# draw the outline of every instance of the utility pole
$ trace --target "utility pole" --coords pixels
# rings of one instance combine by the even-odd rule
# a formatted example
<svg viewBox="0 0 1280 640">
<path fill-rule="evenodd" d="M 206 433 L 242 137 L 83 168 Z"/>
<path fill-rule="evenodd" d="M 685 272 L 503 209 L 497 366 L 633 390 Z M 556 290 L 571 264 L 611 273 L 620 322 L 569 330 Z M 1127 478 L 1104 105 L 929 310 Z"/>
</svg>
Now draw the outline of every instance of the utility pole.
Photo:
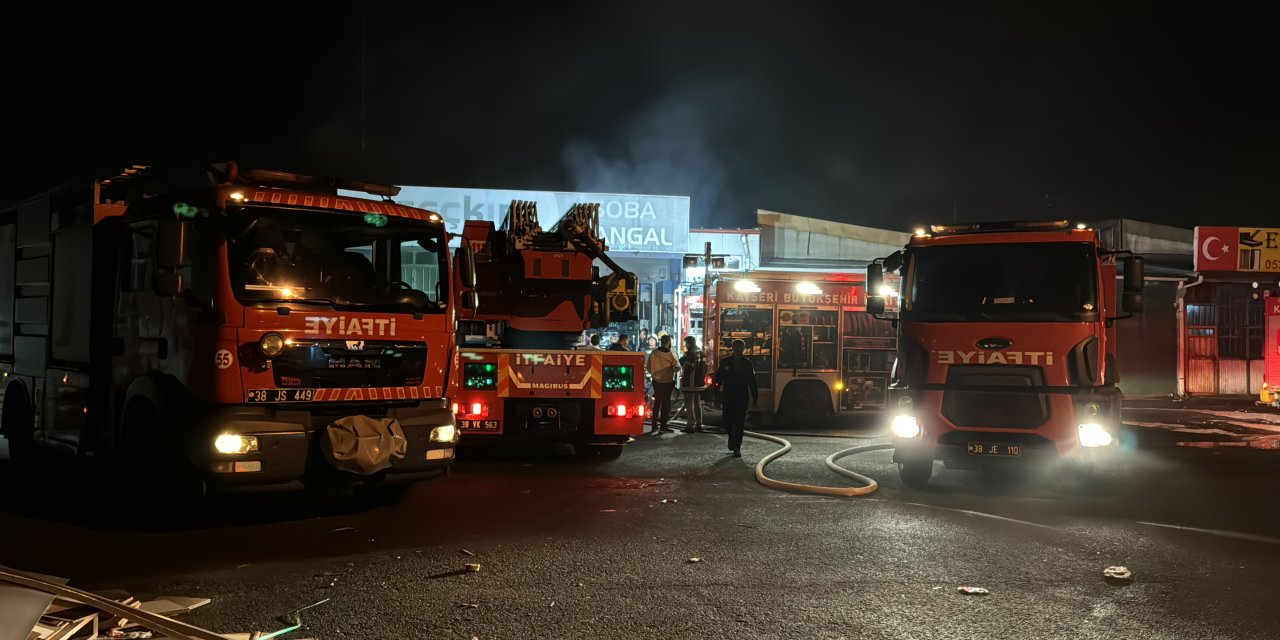
<svg viewBox="0 0 1280 640">
<path fill-rule="evenodd" d="M 702 298 L 702 343 L 701 347 L 705 350 L 707 349 L 707 341 L 709 333 L 708 324 L 708 311 L 710 304 L 710 268 L 712 256 L 712 242 L 706 241 L 704 248 L 704 254 L 703 258 L 704 270 L 704 274 Z"/>
</svg>

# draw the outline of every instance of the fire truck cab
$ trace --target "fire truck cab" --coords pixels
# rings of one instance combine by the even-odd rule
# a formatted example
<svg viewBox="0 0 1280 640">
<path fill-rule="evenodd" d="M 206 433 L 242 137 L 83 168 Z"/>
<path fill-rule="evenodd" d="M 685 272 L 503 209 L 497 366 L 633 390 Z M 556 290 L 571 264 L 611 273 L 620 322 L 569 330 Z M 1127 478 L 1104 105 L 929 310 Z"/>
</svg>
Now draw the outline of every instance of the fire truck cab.
<svg viewBox="0 0 1280 640">
<path fill-rule="evenodd" d="M 919 230 L 903 250 L 868 266 L 868 290 L 880 294 L 884 271 L 900 272 L 899 310 L 894 318 L 899 338 L 891 385 L 893 455 L 905 484 L 916 488 L 929 482 L 935 458 L 954 468 L 979 468 L 1039 461 L 1082 462 L 1086 468 L 1108 462 L 1118 449 L 1121 399 L 1113 322 L 1125 316 L 1115 312 L 1117 254 L 1105 251 L 1094 230 L 1062 221 L 934 226 L 931 233 Z M 1132 314 L 1142 310 L 1143 260 L 1129 254 L 1124 260 L 1123 313 Z M 868 308 L 879 316 L 885 312 L 884 296 L 869 297 Z"/>
<path fill-rule="evenodd" d="M 452 462 L 457 433 L 447 401 L 447 382 L 456 365 L 453 305 L 446 230 L 439 215 L 389 202 L 397 188 L 265 171 L 242 171 L 229 163 L 210 166 L 211 185 L 163 189 L 151 169 L 135 166 L 116 176 L 43 194 L 0 213 L 0 316 L 15 322 L 0 324 L 1 426 L 16 460 L 43 444 L 75 454 L 101 456 L 125 472 L 141 472 L 165 486 L 194 488 L 298 481 L 376 483 L 391 473 L 443 470 Z M 339 186 L 387 198 L 380 200 L 336 196 Z"/>
</svg>

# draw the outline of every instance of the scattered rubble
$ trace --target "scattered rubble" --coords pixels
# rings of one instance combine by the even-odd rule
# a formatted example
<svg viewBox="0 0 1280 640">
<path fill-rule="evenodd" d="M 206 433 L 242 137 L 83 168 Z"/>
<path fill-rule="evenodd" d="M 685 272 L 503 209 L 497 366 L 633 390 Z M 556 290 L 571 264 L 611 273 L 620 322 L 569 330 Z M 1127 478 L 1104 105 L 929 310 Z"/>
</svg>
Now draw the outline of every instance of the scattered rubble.
<svg viewBox="0 0 1280 640">
<path fill-rule="evenodd" d="M 1112 581 L 1121 582 L 1127 582 L 1131 580 L 1132 576 L 1132 572 L 1125 566 L 1109 566 L 1103 572 L 1104 578 Z"/>
<path fill-rule="evenodd" d="M 72 638 L 103 638 L 113 640 L 146 640 L 154 638 L 169 640 L 271 640 L 301 629 L 300 612 L 328 602 L 327 598 L 280 617 L 280 621 L 290 626 L 273 632 L 261 632 L 220 634 L 172 619 L 212 602 L 207 598 L 165 596 L 143 601 L 121 592 L 92 593 L 67 586 L 65 579 L 24 572 L 0 566 L 0 611 L 5 612 L 0 622 L 0 637 L 24 637 L 30 640 L 68 640 Z"/>
<path fill-rule="evenodd" d="M 958 592 L 965 595 L 985 596 L 990 594 L 989 590 L 981 587 L 965 586 L 958 587 Z"/>
<path fill-rule="evenodd" d="M 464 566 L 467 573 L 476 573 L 481 571 L 481 565 L 478 563 L 469 563 Z"/>
</svg>

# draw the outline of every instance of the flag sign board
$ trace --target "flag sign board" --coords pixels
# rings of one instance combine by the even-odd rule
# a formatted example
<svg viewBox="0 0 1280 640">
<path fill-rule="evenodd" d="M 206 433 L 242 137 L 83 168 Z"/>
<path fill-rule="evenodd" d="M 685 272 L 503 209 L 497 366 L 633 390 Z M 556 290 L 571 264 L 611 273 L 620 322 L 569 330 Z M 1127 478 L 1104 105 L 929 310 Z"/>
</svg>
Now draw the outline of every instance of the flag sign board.
<svg viewBox="0 0 1280 640">
<path fill-rule="evenodd" d="M 1195 255 L 1194 262 L 1196 271 L 1280 273 L 1280 228 L 1204 227 L 1196 227 L 1194 234 Z"/>
</svg>

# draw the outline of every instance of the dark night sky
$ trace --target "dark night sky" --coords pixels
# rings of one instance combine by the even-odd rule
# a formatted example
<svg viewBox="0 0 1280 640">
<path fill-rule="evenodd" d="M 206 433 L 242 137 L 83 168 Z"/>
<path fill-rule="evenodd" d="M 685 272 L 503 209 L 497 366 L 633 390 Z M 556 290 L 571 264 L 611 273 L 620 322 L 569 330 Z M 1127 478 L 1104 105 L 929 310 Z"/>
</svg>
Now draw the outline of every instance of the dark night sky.
<svg viewBox="0 0 1280 640">
<path fill-rule="evenodd" d="M 695 226 L 753 226 L 756 207 L 899 230 L 951 218 L 954 205 L 961 220 L 1061 217 L 1098 219 L 1121 216 L 1175 224 L 1280 225 L 1274 195 L 1280 148 L 1275 20 L 1215 3 L 1179 9 L 1170 3 L 972 7 L 965 3 L 666 3 L 543 5 L 392 8 L 318 2 L 262 9 L 269 4 L 201 3 L 164 13 L 79 14 L 69 10 L 29 17 L 24 28 L 6 29 L 0 200 L 11 201 L 90 171 L 124 162 L 194 165 L 231 158 L 248 165 L 406 184 L 692 195 Z"/>
</svg>

